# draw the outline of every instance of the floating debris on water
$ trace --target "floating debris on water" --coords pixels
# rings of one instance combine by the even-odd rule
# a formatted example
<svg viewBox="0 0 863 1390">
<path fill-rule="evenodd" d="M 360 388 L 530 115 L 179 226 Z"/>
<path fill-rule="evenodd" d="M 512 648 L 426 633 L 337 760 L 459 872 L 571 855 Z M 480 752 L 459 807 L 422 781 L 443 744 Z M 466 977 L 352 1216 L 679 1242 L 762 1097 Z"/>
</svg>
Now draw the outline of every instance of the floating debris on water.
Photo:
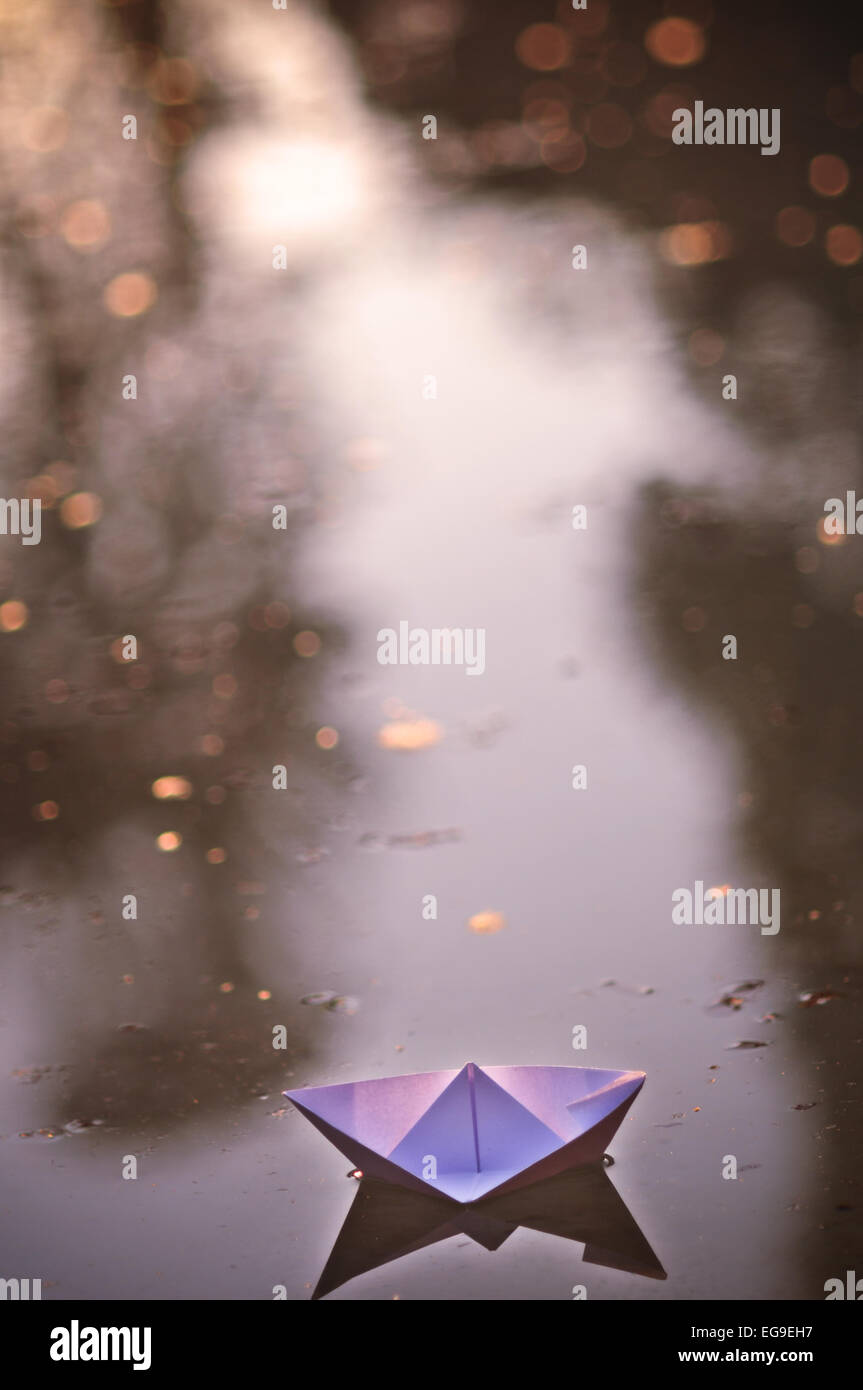
<svg viewBox="0 0 863 1390">
<path fill-rule="evenodd" d="M 361 847 L 371 850 L 379 850 L 383 848 L 425 848 L 447 843 L 454 843 L 462 840 L 462 831 L 458 827 L 401 834 L 394 834 L 384 837 L 372 832 L 364 833 L 357 842 Z"/>
<path fill-rule="evenodd" d="M 770 1044 L 766 1041 L 752 1040 L 742 1040 L 728 1045 L 726 1050 L 745 1049 L 752 1049 L 766 1047 Z"/>
<path fill-rule="evenodd" d="M 312 993 L 302 998 L 300 1002 L 305 1005 L 325 1008 L 334 1012 L 350 1014 L 356 1013 L 359 1008 L 359 1000 L 352 996 L 340 996 L 331 991 L 324 990 Z"/>
<path fill-rule="evenodd" d="M 359 1001 L 356 997 L 350 996 L 338 996 L 327 1005 L 326 1007 L 332 1011 L 351 1015 L 356 1013 L 359 1008 Z"/>
<path fill-rule="evenodd" d="M 832 999 L 845 997 L 842 993 L 828 988 L 825 989 L 801 993 L 798 1001 L 801 1006 L 806 1007 L 811 1007 L 817 1005 L 822 1005 Z"/>
<path fill-rule="evenodd" d="M 433 830 L 411 834 L 394 835 L 388 836 L 385 843 L 389 847 L 399 847 L 422 848 L 445 843 L 453 843 L 461 840 L 462 832 L 457 828 L 449 828 L 437 831 Z"/>
<path fill-rule="evenodd" d="M 54 1068 L 50 1065 L 34 1065 L 29 1067 L 19 1068 L 12 1071 L 11 1075 L 23 1084 L 36 1084 L 46 1075 L 55 1070 L 59 1072 L 68 1069 L 62 1066 Z"/>
<path fill-rule="evenodd" d="M 744 981 L 738 985 L 729 987 L 715 1000 L 707 1007 L 711 1009 L 717 1009 L 721 1007 L 728 1007 L 738 1011 L 745 1001 L 742 996 L 763 986 L 765 981 L 761 979 Z"/>
<path fill-rule="evenodd" d="M 799 1103 L 791 1107 L 790 1108 L 796 1111 L 804 1111 L 815 1107 L 819 1102 L 810 1102 L 808 1103 Z"/>
<path fill-rule="evenodd" d="M 599 987 L 604 988 L 617 988 L 626 993 L 634 995 L 647 996 L 657 992 L 654 986 L 644 984 L 636 986 L 622 984 L 614 978 L 604 978 L 599 981 Z M 578 993 L 590 994 L 590 989 L 578 991 Z"/>
</svg>

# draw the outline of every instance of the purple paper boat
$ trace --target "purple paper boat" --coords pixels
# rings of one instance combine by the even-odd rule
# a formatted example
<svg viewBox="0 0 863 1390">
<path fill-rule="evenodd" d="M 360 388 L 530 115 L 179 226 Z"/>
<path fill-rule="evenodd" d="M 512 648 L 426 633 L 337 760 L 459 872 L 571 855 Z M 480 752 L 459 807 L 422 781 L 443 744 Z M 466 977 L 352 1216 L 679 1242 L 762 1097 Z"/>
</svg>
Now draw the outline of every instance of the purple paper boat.
<svg viewBox="0 0 863 1390">
<path fill-rule="evenodd" d="M 546 1179 L 579 1165 L 599 1161 L 646 1078 L 643 1072 L 555 1066 L 482 1067 L 470 1062 L 462 1068 L 303 1089 L 282 1093 L 365 1175 L 420 1191 L 432 1191 L 464 1205 Z"/>
</svg>

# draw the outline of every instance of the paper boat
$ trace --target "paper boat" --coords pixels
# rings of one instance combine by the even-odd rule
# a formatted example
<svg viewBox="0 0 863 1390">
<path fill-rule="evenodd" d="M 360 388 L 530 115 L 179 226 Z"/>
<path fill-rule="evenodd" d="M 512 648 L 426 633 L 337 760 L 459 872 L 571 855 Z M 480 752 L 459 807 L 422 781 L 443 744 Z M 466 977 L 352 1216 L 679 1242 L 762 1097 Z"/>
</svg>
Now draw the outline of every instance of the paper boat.
<svg viewBox="0 0 863 1390">
<path fill-rule="evenodd" d="M 548 1066 L 481 1067 L 470 1062 L 460 1070 L 439 1071 L 290 1091 L 282 1093 L 366 1176 L 424 1192 L 432 1192 L 463 1204 L 514 1191 L 583 1164 L 599 1161 L 646 1078 L 643 1072 Z"/>
</svg>

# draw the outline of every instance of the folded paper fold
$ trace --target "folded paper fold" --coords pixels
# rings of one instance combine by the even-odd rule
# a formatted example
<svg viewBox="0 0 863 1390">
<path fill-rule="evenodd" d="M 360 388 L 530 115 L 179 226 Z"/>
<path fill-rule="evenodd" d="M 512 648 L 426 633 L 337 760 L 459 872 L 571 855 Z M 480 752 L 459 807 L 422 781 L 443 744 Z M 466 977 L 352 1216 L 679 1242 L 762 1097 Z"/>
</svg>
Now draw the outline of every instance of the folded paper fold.
<svg viewBox="0 0 863 1390">
<path fill-rule="evenodd" d="M 493 1194 L 500 1195 L 600 1159 L 644 1081 L 644 1072 L 551 1066 L 482 1067 L 468 1062 L 461 1070 L 443 1071 L 288 1091 L 283 1094 L 365 1175 L 420 1191 L 430 1191 L 461 1204 L 474 1203 Z"/>
</svg>

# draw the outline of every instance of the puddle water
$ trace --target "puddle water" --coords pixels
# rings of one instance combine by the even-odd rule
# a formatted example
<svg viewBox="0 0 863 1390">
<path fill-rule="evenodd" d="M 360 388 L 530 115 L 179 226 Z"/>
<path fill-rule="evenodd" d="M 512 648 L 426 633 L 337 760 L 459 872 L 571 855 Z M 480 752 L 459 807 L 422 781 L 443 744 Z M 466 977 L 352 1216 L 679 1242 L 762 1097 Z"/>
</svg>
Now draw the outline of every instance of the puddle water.
<svg viewBox="0 0 863 1390">
<path fill-rule="evenodd" d="M 246 593 L 240 581 L 265 543 L 224 531 L 186 594 L 185 622 L 207 631 L 199 646 L 152 637 L 153 664 L 168 683 L 137 724 L 85 721 L 53 730 L 61 815 L 53 845 L 11 832 L 2 909 L 10 926 L 1 1002 L 6 1066 L 0 1089 L 4 1269 L 42 1279 L 46 1298 L 147 1298 L 311 1298 L 355 1196 L 354 1224 L 378 1219 L 392 1258 L 375 1269 L 345 1234 L 326 1277 L 333 1299 L 569 1299 L 580 1284 L 593 1300 L 819 1298 L 824 1278 L 850 1267 L 859 1215 L 836 1144 L 847 1145 L 858 973 L 847 929 L 855 909 L 856 794 L 841 772 L 842 729 L 855 728 L 856 706 L 831 685 L 828 645 L 815 660 L 801 624 L 786 638 L 810 479 L 777 520 L 765 498 L 776 451 L 694 393 L 652 289 L 656 263 L 639 236 L 588 201 L 540 206 L 426 196 L 413 189 L 376 214 L 375 236 L 290 286 L 292 350 L 311 388 L 288 440 L 310 474 L 283 550 Z M 551 1200 L 450 1229 L 439 1213 L 393 1208 L 348 1177 L 349 1164 L 280 1097 L 282 1089 L 461 1066 L 468 1061 L 644 1070 L 648 1080 L 610 1147 L 614 1166 Z M 782 930 L 673 922 L 672 893 L 698 884 L 781 888 Z M 401 627 L 483 631 L 483 668 L 379 663 L 381 632 Z M 227 253 L 202 303 L 198 344 L 228 305 L 241 315 L 248 284 Z M 256 395 L 237 383 L 205 435 L 215 452 L 222 424 L 241 455 Z M 618 1258 L 583 1263 L 578 1240 L 603 1247 L 596 1210 L 620 1220 Z M 249 353 L 265 379 L 283 302 L 275 295 Z M 147 790 L 156 778 L 185 776 L 190 796 L 158 805 Z M 814 596 L 831 624 L 831 593 L 854 577 L 836 567 Z M 234 455 L 225 464 L 236 527 L 245 473 Z M 745 673 L 720 659 L 724 633 L 741 632 Z M 776 730 L 817 729 L 823 714 L 833 733 L 800 748 Z M 49 735 L 23 711 L 24 754 Z M 573 241 L 591 245 L 590 272 L 570 268 Z M 120 914 L 126 894 L 139 895 L 137 919 Z M 224 569 L 228 596 L 206 608 Z"/>
</svg>

